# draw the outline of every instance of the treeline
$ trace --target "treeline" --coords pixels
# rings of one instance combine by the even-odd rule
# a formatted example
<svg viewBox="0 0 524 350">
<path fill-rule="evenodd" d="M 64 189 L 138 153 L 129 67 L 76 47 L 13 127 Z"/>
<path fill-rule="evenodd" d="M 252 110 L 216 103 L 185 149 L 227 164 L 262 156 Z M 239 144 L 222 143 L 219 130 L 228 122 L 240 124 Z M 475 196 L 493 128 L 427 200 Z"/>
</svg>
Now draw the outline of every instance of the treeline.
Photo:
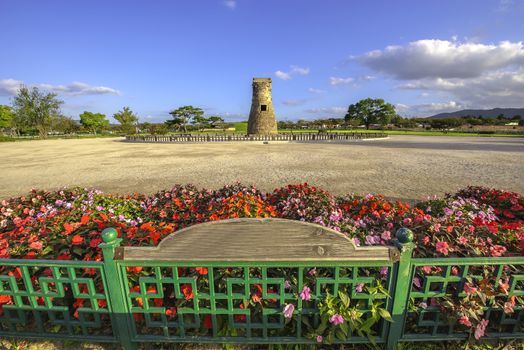
<svg viewBox="0 0 524 350">
<path fill-rule="evenodd" d="M 133 134 L 141 132 L 153 134 L 165 134 L 171 131 L 186 131 L 202 130 L 206 128 L 224 128 L 228 126 L 220 116 L 212 116 L 206 117 L 202 109 L 191 106 L 183 106 L 170 112 L 174 119 L 160 123 L 139 122 L 139 117 L 129 107 L 125 107 L 111 116 L 120 124 L 116 125 L 110 123 L 105 114 L 86 111 L 80 114 L 78 121 L 70 116 L 65 116 L 60 109 L 64 102 L 57 98 L 57 94 L 40 91 L 37 87 L 29 88 L 22 86 L 12 101 L 11 105 L 0 105 L 0 132 L 11 136 L 38 135 L 42 138 L 58 134 L 66 134 L 89 133 L 96 135 L 102 133 L 110 133 Z"/>
<path fill-rule="evenodd" d="M 389 128 L 412 129 L 419 128 L 443 130 L 468 126 L 488 126 L 505 125 L 509 123 L 517 123 L 522 127 L 524 124 L 524 118 L 520 116 L 516 116 L 510 119 L 504 117 L 490 118 L 485 118 L 473 116 L 446 118 L 404 118 L 399 115 L 392 117 L 388 124 L 381 123 L 371 124 L 376 128 Z M 365 127 L 365 124 L 359 120 L 349 120 L 346 118 L 330 118 L 326 119 L 307 120 L 301 119 L 297 121 L 278 121 L 278 129 L 335 129 L 339 128 L 343 129 L 357 127 Z"/>
<path fill-rule="evenodd" d="M 57 94 L 42 92 L 36 86 L 30 89 L 22 85 L 10 106 L 0 104 L 0 129 L 4 134 L 17 135 L 39 135 L 42 139 L 55 134 L 73 134 L 83 132 L 95 133 L 110 132 L 135 133 L 138 128 L 138 117 L 128 106 L 113 114 L 113 117 L 120 125 L 111 125 L 105 114 L 86 111 L 79 115 L 80 120 L 76 120 L 69 116 L 65 116 L 60 109 L 64 102 L 57 98 Z"/>
</svg>

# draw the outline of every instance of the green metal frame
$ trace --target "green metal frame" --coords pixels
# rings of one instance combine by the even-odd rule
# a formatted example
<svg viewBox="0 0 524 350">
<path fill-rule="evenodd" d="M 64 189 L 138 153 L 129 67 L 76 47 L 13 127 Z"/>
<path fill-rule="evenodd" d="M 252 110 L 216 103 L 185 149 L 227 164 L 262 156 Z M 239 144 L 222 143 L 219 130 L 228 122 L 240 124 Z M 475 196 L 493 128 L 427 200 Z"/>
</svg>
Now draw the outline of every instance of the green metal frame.
<svg viewBox="0 0 524 350">
<path fill-rule="evenodd" d="M 129 275 L 125 268 L 137 266 L 146 267 L 151 275 L 139 278 L 138 283 L 141 292 L 130 292 L 130 282 L 125 286 L 126 306 L 131 314 L 144 316 L 145 323 L 135 321 L 133 325 L 133 340 L 142 342 L 151 341 L 193 342 L 199 333 L 198 342 L 265 343 L 316 343 L 313 339 L 306 337 L 302 325 L 302 317 L 313 316 L 313 326 L 318 326 L 319 320 L 318 310 L 314 306 L 316 301 L 325 296 L 325 288 L 329 289 L 331 294 L 338 293 L 338 289 L 347 289 L 352 300 L 366 300 L 368 305 L 374 299 L 383 299 L 390 309 L 390 301 L 385 294 L 372 295 L 355 292 L 355 286 L 360 283 L 372 286 L 376 278 L 358 275 L 359 270 L 373 268 L 388 267 L 388 276 L 385 288 L 390 289 L 393 279 L 393 264 L 389 261 L 380 261 L 356 263 L 338 262 L 320 263 L 288 262 L 226 263 L 197 262 L 189 263 L 171 263 L 122 261 L 118 263 L 123 280 L 129 280 Z M 296 289 L 300 292 L 305 285 L 304 280 L 307 273 L 312 267 L 332 272 L 332 277 L 316 278 L 315 286 L 309 285 L 312 291 L 310 302 L 305 303 L 296 295 L 285 291 L 283 277 L 270 276 L 272 271 L 285 269 L 288 274 L 295 276 L 297 280 Z M 151 306 L 151 300 L 165 297 L 163 290 L 165 286 L 173 286 L 175 298 L 180 299 L 184 298 L 180 286 L 184 284 L 191 285 L 194 296 L 191 300 L 191 307 L 178 308 L 177 312 L 178 316 L 176 321 L 169 321 L 165 314 L 166 308 Z M 214 282 L 216 271 L 231 268 L 242 271 L 240 276 L 227 278 L 225 290 L 218 290 L 214 283 L 206 283 L 206 291 L 200 291 L 194 277 L 179 277 L 177 268 L 204 267 L 208 269 L 207 280 Z M 274 299 L 278 301 L 271 307 L 263 307 L 261 320 L 257 321 L 253 320 L 249 309 L 242 309 L 237 306 L 241 301 L 249 300 L 255 284 L 262 285 L 262 300 Z M 297 319 L 294 337 L 271 335 L 271 330 L 283 329 L 285 324 L 282 312 L 283 304 L 292 303 L 296 306 L 295 312 Z M 217 317 L 224 317 L 230 327 L 239 331 L 239 336 L 227 336 L 219 335 L 219 323 Z M 200 334 L 203 315 L 211 315 L 213 327 L 208 334 Z M 379 343 L 385 341 L 388 323 L 383 322 L 375 341 Z M 347 340 L 340 343 L 368 343 L 369 339 L 351 334 Z M 246 317 L 246 322 L 236 322 L 234 316 L 242 315 Z M 278 293 L 267 293 L 267 287 L 277 286 Z M 148 286 L 155 286 L 157 293 L 147 293 Z M 137 297 L 142 301 L 143 306 L 136 306 Z M 187 323 L 186 316 L 190 316 L 192 322 Z M 157 314 L 157 319 L 152 319 L 151 314 Z M 279 318 L 272 323 L 271 318 Z M 260 272 L 253 273 L 254 269 Z"/>
<path fill-rule="evenodd" d="M 382 299 L 394 322 L 381 321 L 375 328 L 376 332 L 375 342 L 385 344 L 386 349 L 395 349 L 399 341 L 423 341 L 458 340 L 469 338 L 468 332 L 442 318 L 439 309 L 431 306 L 431 299 L 438 299 L 447 295 L 464 296 L 463 286 L 467 277 L 479 280 L 476 269 L 483 267 L 491 268 L 496 279 L 507 275 L 510 287 L 508 293 L 497 296 L 501 298 L 524 297 L 524 257 L 496 258 L 460 258 L 412 259 L 412 233 L 408 230 L 398 231 L 396 244 L 401 252 L 399 262 L 384 261 L 238 262 L 131 261 L 115 259 L 115 250 L 121 243 L 113 229 L 107 229 L 102 233 L 104 262 L 27 260 L 5 259 L 0 267 L 0 297 L 10 296 L 10 303 L 4 305 L 0 314 L 0 337 L 11 337 L 70 339 L 103 342 L 119 342 L 124 349 L 136 349 L 139 342 L 171 342 L 279 344 L 286 343 L 315 343 L 307 331 L 319 324 L 317 302 L 325 296 L 326 289 L 333 294 L 340 290 L 346 290 L 353 301 L 369 305 L 374 299 Z M 516 305 L 514 314 L 510 316 L 486 306 L 484 316 L 491 321 L 487 336 L 494 338 L 524 338 L 524 309 Z M 358 283 L 372 285 L 377 279 L 364 274 L 365 270 L 376 270 L 381 267 L 387 267 L 388 273 L 383 283 L 392 298 L 380 293 L 373 297 L 365 292 L 357 292 L 355 288 Z M 168 293 L 173 293 L 174 298 L 180 300 L 185 297 L 181 287 L 186 284 L 191 286 L 193 297 L 178 308 L 174 317 L 166 316 L 166 305 L 155 305 L 155 299 L 165 299 Z M 250 298 L 255 285 L 261 285 L 263 307 L 255 313 L 238 305 Z M 179 269 L 185 270 L 197 267 L 206 267 L 208 272 L 198 278 L 179 274 Z M 295 321 L 291 323 L 285 321 L 282 311 L 283 306 L 290 303 L 295 305 Z M 369 339 L 350 333 L 341 343 L 370 343 Z M 304 302 L 297 295 L 306 283 L 311 289 L 311 301 Z M 420 268 L 427 265 L 441 267 L 441 273 L 426 275 L 419 273 Z M 429 308 L 415 312 L 408 308 L 410 301 L 427 303 Z M 316 278 L 313 285 L 309 272 L 312 267 L 328 276 Z M 84 299 L 84 305 L 74 315 L 72 303 L 76 299 Z M 293 292 L 284 287 L 285 279 L 293 278 Z M 142 273 L 137 275 L 127 268 L 142 266 Z M 210 318 L 211 329 L 203 327 L 205 317 Z M 412 285 L 415 277 L 421 280 L 421 288 Z M 223 275 L 225 268 L 233 268 L 230 276 Z"/>
<path fill-rule="evenodd" d="M 111 302 L 107 293 L 107 284 L 103 262 L 58 261 L 5 259 L 1 261 L 5 272 L 12 273 L 0 275 L 0 296 L 9 296 L 12 303 L 3 305 L 3 313 L 0 317 L 0 336 L 21 336 L 27 338 L 41 338 L 39 337 L 110 342 L 118 341 L 112 332 L 113 324 L 111 309 Z M 71 305 L 74 299 L 82 299 L 86 303 L 78 309 L 78 315 L 73 315 Z M 92 269 L 90 277 L 85 273 L 85 269 Z"/>
</svg>

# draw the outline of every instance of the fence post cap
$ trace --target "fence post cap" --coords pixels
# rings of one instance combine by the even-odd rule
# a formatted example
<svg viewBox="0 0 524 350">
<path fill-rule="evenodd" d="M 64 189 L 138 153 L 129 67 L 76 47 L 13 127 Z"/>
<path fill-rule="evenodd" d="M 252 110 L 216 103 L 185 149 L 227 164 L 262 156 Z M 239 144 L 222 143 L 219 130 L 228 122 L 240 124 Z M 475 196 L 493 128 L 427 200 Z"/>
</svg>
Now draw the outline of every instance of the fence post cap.
<svg viewBox="0 0 524 350">
<path fill-rule="evenodd" d="M 102 231 L 101 235 L 103 242 L 109 244 L 109 243 L 113 243 L 118 237 L 118 233 L 115 228 L 107 228 Z"/>
<path fill-rule="evenodd" d="M 406 228 L 399 228 L 396 232 L 396 237 L 400 243 L 404 244 L 408 243 L 413 242 L 414 236 L 413 232 L 410 229 Z"/>
</svg>

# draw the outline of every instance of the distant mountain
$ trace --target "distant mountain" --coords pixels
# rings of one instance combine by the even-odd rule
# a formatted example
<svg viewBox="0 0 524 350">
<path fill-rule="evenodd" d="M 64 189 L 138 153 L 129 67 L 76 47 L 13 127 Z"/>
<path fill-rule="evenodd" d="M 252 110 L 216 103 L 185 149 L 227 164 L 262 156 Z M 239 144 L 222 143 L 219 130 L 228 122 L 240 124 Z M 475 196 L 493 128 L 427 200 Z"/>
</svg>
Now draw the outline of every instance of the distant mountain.
<svg viewBox="0 0 524 350">
<path fill-rule="evenodd" d="M 448 118 L 455 117 L 472 116 L 476 116 L 484 118 L 495 118 L 501 114 L 503 114 L 505 118 L 511 119 L 513 116 L 518 115 L 524 117 L 524 108 L 496 108 L 492 109 L 485 109 L 487 110 L 479 109 L 467 109 L 461 110 L 454 112 L 444 113 L 440 113 L 427 118 Z"/>
</svg>

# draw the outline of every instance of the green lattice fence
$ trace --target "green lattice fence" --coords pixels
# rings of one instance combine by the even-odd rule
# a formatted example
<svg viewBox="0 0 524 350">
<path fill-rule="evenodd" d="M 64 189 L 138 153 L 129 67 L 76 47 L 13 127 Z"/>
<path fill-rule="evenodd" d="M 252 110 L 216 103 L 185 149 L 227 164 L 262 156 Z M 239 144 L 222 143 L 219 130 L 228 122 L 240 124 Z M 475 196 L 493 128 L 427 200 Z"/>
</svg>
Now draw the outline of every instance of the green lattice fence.
<svg viewBox="0 0 524 350">
<path fill-rule="evenodd" d="M 336 296 L 340 290 L 350 295 L 351 304 L 367 311 L 374 300 L 383 300 L 389 309 L 391 302 L 384 293 L 370 294 L 365 292 L 365 287 L 376 287 L 378 282 L 387 289 L 391 288 L 392 262 L 382 262 L 354 264 L 342 263 L 259 263 L 255 264 L 243 263 L 206 263 L 140 263 L 141 270 L 140 275 L 130 272 L 136 268 L 137 262 L 128 261 L 120 264 L 122 274 L 128 282 L 126 289 L 126 304 L 133 316 L 133 334 L 136 341 L 162 341 L 191 342 L 198 336 L 200 341 L 215 342 L 274 343 L 315 343 L 313 335 L 320 322 L 317 306 L 318 301 L 328 293 Z M 387 322 L 381 322 L 373 329 L 377 335 L 375 341 L 384 343 L 387 329 Z M 282 312 L 283 306 L 289 304 L 295 305 L 293 321 L 286 321 Z M 368 338 L 350 333 L 345 341 L 338 340 L 335 342 L 369 342 Z M 311 299 L 304 302 L 299 296 L 305 285 L 311 289 Z M 384 277 L 381 281 L 372 276 L 380 274 L 381 269 Z M 176 306 L 176 316 L 167 311 Z M 361 292 L 356 291 L 359 284 L 363 286 Z M 199 269 L 203 274 L 194 271 Z"/>
<path fill-rule="evenodd" d="M 377 343 L 393 350 L 400 341 L 426 341 L 459 340 L 471 337 L 471 329 L 457 322 L 456 315 L 441 307 L 448 299 L 453 307 L 467 300 L 468 289 L 483 284 L 495 291 L 482 307 L 483 317 L 490 322 L 485 332 L 489 338 L 524 338 L 524 314 L 522 303 L 513 301 L 524 298 L 524 257 L 413 259 L 409 231 L 399 230 L 395 247 L 356 247 L 343 235 L 318 225 L 279 219 L 237 219 L 197 225 L 170 235 L 156 247 L 121 247 L 115 230 L 109 229 L 103 233 L 103 262 L 17 260 L 2 260 L 0 267 L 0 337 L 32 337 L 114 342 L 120 342 L 125 349 L 136 349 L 140 342 L 261 343 L 316 343 L 315 335 L 322 333 L 322 317 L 318 309 L 328 296 L 342 292 L 349 297 L 348 307 L 363 312 L 359 319 L 364 323 L 371 318 L 372 311 L 378 303 L 391 314 L 393 323 L 382 319 L 370 327 L 369 336 L 350 330 L 331 339 L 335 343 Z M 512 312 L 504 312 L 502 305 L 513 300 Z M 284 312 L 288 305 L 293 305 L 292 316 Z M 301 296 L 307 286 L 308 297 Z"/>
<path fill-rule="evenodd" d="M 507 314 L 501 307 L 492 307 L 496 303 L 503 305 L 514 297 L 524 297 L 524 258 L 519 257 L 511 258 L 457 258 L 435 259 L 411 259 L 411 276 L 412 284 L 409 295 L 413 304 L 418 310 L 407 313 L 406 327 L 403 333 L 402 339 L 412 341 L 466 339 L 470 335 L 466 327 L 444 313 L 437 305 L 441 304 L 443 299 L 452 297 L 457 300 L 463 299 L 467 294 L 465 290 L 466 284 L 478 285 L 482 280 L 494 286 L 494 301 L 489 302 L 483 307 L 484 313 L 483 318 L 489 321 L 487 332 L 488 337 L 504 339 L 524 338 L 524 313 L 522 305 L 518 304 L 512 307 L 513 312 Z"/>
<path fill-rule="evenodd" d="M 1 260 L 0 281 L 0 295 L 7 303 L 3 304 L 0 315 L 0 336 L 15 336 L 27 338 L 38 337 L 83 340 L 108 341 L 116 341 L 113 331 L 110 309 L 110 301 L 107 293 L 104 272 L 104 264 L 95 262 L 50 261 L 24 260 L 10 260 Z"/>
</svg>

